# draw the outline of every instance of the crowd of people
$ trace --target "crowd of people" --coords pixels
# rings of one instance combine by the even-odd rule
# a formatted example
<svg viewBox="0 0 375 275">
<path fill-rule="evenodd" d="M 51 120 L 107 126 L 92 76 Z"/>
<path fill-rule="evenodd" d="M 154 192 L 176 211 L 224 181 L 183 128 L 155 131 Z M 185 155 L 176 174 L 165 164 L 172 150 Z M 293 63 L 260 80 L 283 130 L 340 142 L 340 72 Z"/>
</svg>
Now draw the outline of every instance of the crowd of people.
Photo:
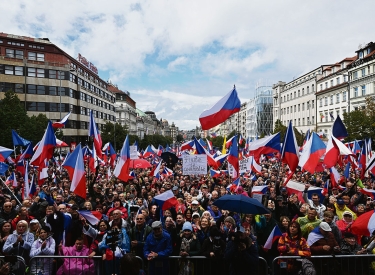
<svg viewBox="0 0 375 275">
<path fill-rule="evenodd" d="M 253 177 L 241 176 L 240 186 L 233 186 L 230 178 L 224 173 L 219 177 L 212 178 L 208 175 L 190 176 L 183 175 L 181 160 L 174 165 L 167 164 L 175 173 L 156 180 L 150 173 L 151 169 L 134 169 L 135 176 L 127 182 L 111 177 L 110 166 L 98 166 L 94 172 L 86 166 L 87 182 L 87 192 L 85 200 L 70 191 L 70 182 L 67 172 L 55 162 L 49 162 L 48 177 L 31 197 L 22 199 L 23 174 L 17 173 L 18 187 L 4 186 L 0 195 L 0 250 L 3 255 L 16 255 L 24 258 L 31 274 L 74 274 L 112 274 L 120 272 L 123 255 L 133 255 L 143 259 L 144 267 L 149 274 L 203 274 L 210 271 L 219 274 L 250 274 L 256 274 L 259 267 L 259 257 L 266 259 L 270 269 L 275 256 L 301 256 L 343 254 L 357 255 L 371 253 L 375 245 L 372 238 L 355 235 L 351 230 L 351 225 L 356 218 L 366 212 L 374 210 L 374 203 L 371 198 L 360 192 L 357 185 L 358 175 L 354 173 L 347 179 L 343 178 L 340 186 L 345 188 L 330 187 L 323 200 L 317 192 L 308 199 L 307 192 L 310 186 L 322 187 L 330 177 L 328 169 L 314 175 L 297 171 L 292 180 L 305 184 L 305 190 L 301 200 L 283 184 L 288 174 L 288 169 L 272 158 L 261 161 L 262 171 Z M 213 204 L 217 199 L 227 194 L 252 196 L 252 186 L 267 185 L 267 191 L 262 198 L 262 203 L 269 209 L 269 214 L 260 215 L 235 213 L 219 208 Z M 170 190 L 174 193 L 178 203 L 169 209 L 162 210 L 153 197 Z M 271 249 L 266 249 L 264 245 L 277 224 L 283 235 L 273 245 Z M 82 210 L 98 211 L 102 216 L 98 224 L 92 224 L 81 214 Z M 36 261 L 29 261 L 32 257 L 45 255 L 86 256 L 81 258 L 65 258 L 59 262 L 47 257 Z M 285 260 L 285 270 L 290 274 L 297 274 L 301 267 L 296 260 Z M 100 269 L 93 256 L 101 256 L 105 269 Z M 362 181 L 365 186 L 372 189 L 373 179 L 367 178 Z M 186 256 L 206 256 L 204 260 L 195 260 Z M 30 181 L 36 171 L 30 167 L 28 176 Z M 171 260 L 170 256 L 182 256 L 177 260 Z"/>
</svg>

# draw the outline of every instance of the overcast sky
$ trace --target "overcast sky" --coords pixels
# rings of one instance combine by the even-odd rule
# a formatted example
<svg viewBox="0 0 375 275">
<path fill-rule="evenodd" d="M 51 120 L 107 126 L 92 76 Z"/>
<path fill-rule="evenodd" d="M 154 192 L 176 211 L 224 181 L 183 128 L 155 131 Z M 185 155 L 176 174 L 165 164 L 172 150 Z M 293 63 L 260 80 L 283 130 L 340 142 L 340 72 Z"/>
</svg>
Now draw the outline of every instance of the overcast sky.
<svg viewBox="0 0 375 275">
<path fill-rule="evenodd" d="M 120 89 L 129 91 L 140 110 L 153 110 L 158 117 L 175 123 L 181 129 L 191 129 L 200 124 L 198 118 L 203 110 L 209 108 L 236 85 L 242 103 L 253 97 L 257 83 L 272 85 L 280 80 L 286 82 L 323 64 L 330 64 L 354 55 L 359 45 L 375 40 L 374 23 L 375 1 L 339 1 L 243 0 L 196 0 L 180 0 L 120 1 L 71 0 L 57 1 L 25 0 L 21 1 L 2 1 L 0 11 L 1 24 L 0 32 L 35 37 L 48 37 L 50 41 L 74 57 L 81 53 L 98 68 L 100 77 L 117 85 Z"/>
</svg>

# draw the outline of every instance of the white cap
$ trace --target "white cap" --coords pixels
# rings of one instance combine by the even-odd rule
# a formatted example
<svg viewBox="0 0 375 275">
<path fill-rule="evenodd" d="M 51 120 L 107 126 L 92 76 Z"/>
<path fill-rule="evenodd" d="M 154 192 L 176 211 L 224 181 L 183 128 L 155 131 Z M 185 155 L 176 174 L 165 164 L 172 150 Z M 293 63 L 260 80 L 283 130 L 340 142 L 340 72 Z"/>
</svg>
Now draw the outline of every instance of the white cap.
<svg viewBox="0 0 375 275">
<path fill-rule="evenodd" d="M 326 222 L 321 222 L 319 226 L 323 231 L 328 231 L 326 232 L 332 231 L 332 230 L 328 223 Z"/>
<path fill-rule="evenodd" d="M 191 204 L 198 204 L 200 203 L 196 200 L 193 200 Z"/>
</svg>

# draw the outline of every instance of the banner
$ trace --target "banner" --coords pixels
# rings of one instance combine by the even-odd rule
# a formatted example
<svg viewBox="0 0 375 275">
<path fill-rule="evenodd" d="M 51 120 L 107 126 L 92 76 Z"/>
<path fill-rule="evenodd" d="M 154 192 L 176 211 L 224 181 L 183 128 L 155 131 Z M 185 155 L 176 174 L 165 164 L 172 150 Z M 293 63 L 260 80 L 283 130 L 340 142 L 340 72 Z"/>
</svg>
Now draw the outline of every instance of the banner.
<svg viewBox="0 0 375 275">
<path fill-rule="evenodd" d="M 253 159 L 249 158 L 246 158 L 239 161 L 239 168 L 240 174 L 242 174 L 246 172 L 251 170 L 251 160 Z"/>
<path fill-rule="evenodd" d="M 137 146 L 133 145 L 129 146 L 130 148 L 130 159 L 138 159 L 138 157 Z"/>
<path fill-rule="evenodd" d="M 183 175 L 194 175 L 207 174 L 207 156 L 205 155 L 184 155 L 182 156 L 183 162 L 182 169 Z"/>
</svg>

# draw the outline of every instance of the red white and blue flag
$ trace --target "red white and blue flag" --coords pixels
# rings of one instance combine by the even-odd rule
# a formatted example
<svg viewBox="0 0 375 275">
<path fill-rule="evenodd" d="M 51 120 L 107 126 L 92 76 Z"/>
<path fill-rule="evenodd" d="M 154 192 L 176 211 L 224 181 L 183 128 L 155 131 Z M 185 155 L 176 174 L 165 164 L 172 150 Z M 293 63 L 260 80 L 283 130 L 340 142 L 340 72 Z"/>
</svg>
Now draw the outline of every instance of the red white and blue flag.
<svg viewBox="0 0 375 275">
<path fill-rule="evenodd" d="M 93 112 L 94 111 L 90 110 L 90 114 L 89 129 L 89 134 L 90 138 L 92 136 L 94 140 L 94 146 L 96 150 L 97 154 L 101 153 L 102 143 L 102 141 L 99 130 L 98 129 L 94 119 Z"/>
<path fill-rule="evenodd" d="M 351 225 L 351 232 L 359 236 L 372 236 L 375 229 L 375 211 L 368 211 L 368 212 L 361 214 Z"/>
<path fill-rule="evenodd" d="M 291 120 L 289 123 L 285 137 L 283 146 L 281 154 L 281 157 L 282 161 L 288 165 L 290 170 L 294 173 L 298 165 L 299 160 L 298 151 L 298 147 L 293 129 Z"/>
<path fill-rule="evenodd" d="M 155 150 L 152 149 L 153 146 L 150 145 L 149 144 L 143 154 L 143 158 L 147 158 L 151 156 L 155 156 L 156 153 Z"/>
<path fill-rule="evenodd" d="M 264 243 L 264 248 L 269 249 L 271 249 L 274 242 L 278 240 L 282 235 L 282 233 L 278 226 L 276 225 L 270 234 L 265 244 Z"/>
<path fill-rule="evenodd" d="M 337 117 L 333 124 L 332 129 L 332 135 L 336 138 L 340 140 L 345 138 L 349 135 L 348 134 L 347 130 L 340 117 L 341 116 L 337 116 Z"/>
<path fill-rule="evenodd" d="M 66 159 L 63 165 L 63 166 L 67 171 L 68 172 L 71 183 L 70 191 L 81 197 L 85 199 L 86 197 L 86 186 L 85 169 L 83 156 L 81 146 L 81 144 L 78 144 L 78 145 L 75 149 Z"/>
<path fill-rule="evenodd" d="M 78 210 L 78 213 L 82 216 L 92 225 L 96 225 L 102 218 L 102 214 L 100 212 L 96 211 L 82 210 Z"/>
<path fill-rule="evenodd" d="M 232 137 L 226 142 L 225 146 L 226 148 L 230 148 L 231 147 L 233 143 L 233 139 L 237 136 L 236 135 Z"/>
<path fill-rule="evenodd" d="M 235 135 L 232 140 L 233 142 L 229 152 L 228 158 L 227 159 L 228 163 L 232 165 L 233 167 L 233 171 L 232 178 L 236 178 L 239 177 L 239 165 L 238 150 L 237 139 Z"/>
<path fill-rule="evenodd" d="M 12 149 L 9 149 L 5 147 L 1 146 L 0 147 L 0 161 L 3 162 L 10 156 L 13 151 Z"/>
<path fill-rule="evenodd" d="M 210 175 L 212 178 L 216 178 L 221 176 L 221 175 L 220 171 L 214 170 L 215 169 L 210 169 Z"/>
<path fill-rule="evenodd" d="M 268 154 L 273 153 L 275 152 L 280 153 L 280 132 L 279 132 L 275 134 L 264 138 L 258 139 L 254 141 L 249 144 L 249 155 L 253 155 L 257 161 L 258 161 L 261 155 L 264 154 Z"/>
<path fill-rule="evenodd" d="M 48 125 L 42 139 L 39 143 L 39 145 L 29 163 L 35 166 L 41 166 L 43 163 L 46 158 L 48 160 L 52 158 L 54 149 L 56 146 L 56 139 L 52 125 L 51 121 L 49 121 Z"/>
<path fill-rule="evenodd" d="M 120 155 L 114 171 L 114 176 L 115 176 L 125 182 L 127 182 L 129 178 L 130 155 L 130 153 L 129 136 L 127 136 L 123 144 L 123 146 L 120 152 Z"/>
<path fill-rule="evenodd" d="M 16 176 L 14 172 L 12 172 L 8 178 L 6 180 L 5 184 L 8 185 L 12 185 L 13 187 L 17 187 L 18 183 L 17 182 Z"/>
<path fill-rule="evenodd" d="M 52 126 L 54 128 L 63 128 L 66 124 L 71 113 L 70 111 L 67 115 L 66 115 L 58 122 L 53 123 Z"/>
<path fill-rule="evenodd" d="M 267 185 L 262 185 L 260 186 L 253 186 L 251 192 L 253 194 L 260 194 L 265 195 L 267 193 L 268 187 Z"/>
<path fill-rule="evenodd" d="M 183 151 L 185 150 L 189 151 L 194 149 L 195 148 L 195 144 L 194 140 L 190 140 L 192 141 L 188 141 L 186 142 L 181 145 L 181 149 L 179 150 Z"/>
<path fill-rule="evenodd" d="M 327 144 L 325 158 L 324 156 L 323 164 L 327 167 L 325 168 L 330 168 L 336 165 L 337 163 L 338 158 L 340 155 L 349 156 L 355 156 L 351 150 L 345 146 L 342 142 L 332 135 L 331 135 L 329 140 Z"/>
<path fill-rule="evenodd" d="M 29 143 L 27 147 L 23 152 L 20 156 L 19 154 L 18 161 L 30 158 L 32 157 L 34 152 L 33 149 L 32 143 Z"/>
<path fill-rule="evenodd" d="M 313 132 L 310 138 L 307 142 L 303 148 L 302 154 L 301 154 L 298 165 L 302 168 L 300 169 L 310 172 L 311 174 L 315 173 L 315 170 L 321 157 L 322 157 L 325 152 L 326 148 L 325 144 L 323 142 L 315 132 Z"/>
<path fill-rule="evenodd" d="M 231 91 L 216 103 L 213 107 L 208 110 L 206 110 L 200 115 L 199 119 L 203 130 L 208 130 L 216 126 L 225 121 L 233 114 L 240 111 L 241 103 L 236 90 L 234 86 L 233 91 Z"/>
<path fill-rule="evenodd" d="M 177 199 L 174 195 L 171 189 L 167 191 L 154 197 L 154 200 L 157 205 L 164 211 L 164 210 L 169 209 L 176 206 L 178 203 Z"/>
<path fill-rule="evenodd" d="M 16 146 L 26 146 L 31 143 L 30 141 L 25 139 L 18 135 L 16 131 L 12 129 L 12 135 L 13 145 Z"/>
<path fill-rule="evenodd" d="M 331 167 L 333 168 L 330 168 L 330 177 L 332 185 L 332 188 L 336 187 L 337 189 L 338 187 L 340 182 L 341 176 L 335 167 Z"/>
</svg>

